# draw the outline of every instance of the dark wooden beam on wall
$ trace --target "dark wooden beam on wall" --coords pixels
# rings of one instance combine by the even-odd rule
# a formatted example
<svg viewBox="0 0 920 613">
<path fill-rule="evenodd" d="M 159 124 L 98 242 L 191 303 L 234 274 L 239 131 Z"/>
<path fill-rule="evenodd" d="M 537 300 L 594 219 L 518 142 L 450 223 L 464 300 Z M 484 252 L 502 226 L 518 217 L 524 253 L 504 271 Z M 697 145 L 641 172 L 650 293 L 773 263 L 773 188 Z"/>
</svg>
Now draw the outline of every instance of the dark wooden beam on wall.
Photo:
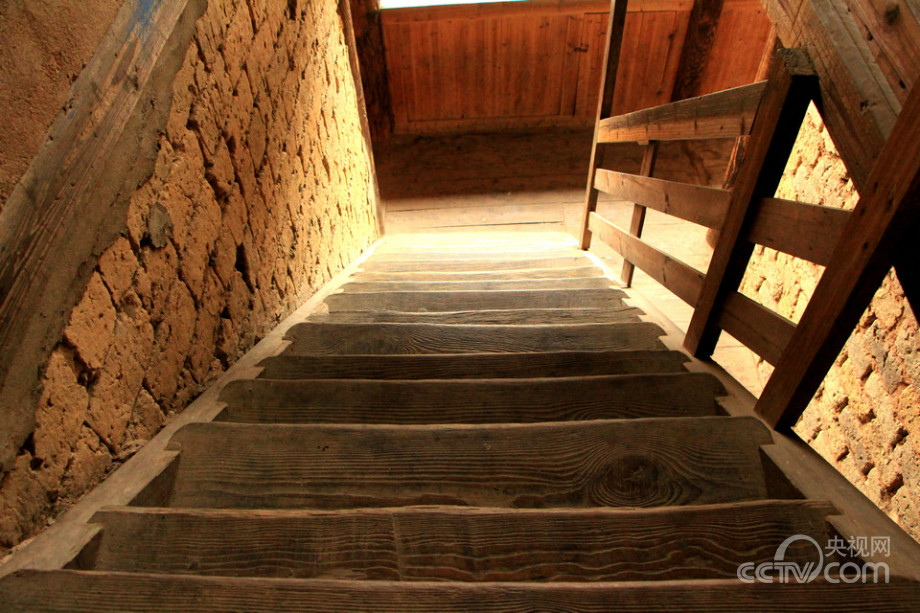
<svg viewBox="0 0 920 613">
<path fill-rule="evenodd" d="M 722 10 L 723 0 L 697 0 L 694 4 L 691 14 L 676 80 L 672 95 L 673 102 L 699 95 L 702 77 L 709 60 L 709 55 L 712 48 L 716 30 Z"/>
<path fill-rule="evenodd" d="M 394 119 L 386 63 L 386 51 L 384 43 L 379 0 L 347 0 L 350 8 L 359 61 L 361 68 L 361 79 L 364 91 L 366 110 L 372 139 L 376 141 L 385 140 L 393 133 Z"/>
</svg>

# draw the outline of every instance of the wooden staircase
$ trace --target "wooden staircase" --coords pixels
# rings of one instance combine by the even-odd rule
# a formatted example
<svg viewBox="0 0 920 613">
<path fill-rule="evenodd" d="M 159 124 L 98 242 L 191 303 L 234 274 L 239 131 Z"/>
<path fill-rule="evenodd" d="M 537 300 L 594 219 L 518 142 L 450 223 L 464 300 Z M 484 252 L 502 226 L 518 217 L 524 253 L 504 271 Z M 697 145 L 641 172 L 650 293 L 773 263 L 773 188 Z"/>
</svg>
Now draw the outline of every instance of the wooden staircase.
<svg viewBox="0 0 920 613">
<path fill-rule="evenodd" d="M 161 465 L 127 503 L 94 512 L 88 537 L 63 569 L 37 556 L 0 580 L 0 611 L 509 611 L 917 611 L 920 586 L 893 567 L 890 583 L 744 583 L 737 578 L 739 564 L 771 562 L 784 539 L 801 533 L 823 544 L 843 525 L 832 520 L 848 513 L 837 501 L 803 493 L 792 470 L 783 473 L 778 435 L 739 408 L 721 381 L 684 353 L 639 299 L 614 286 L 596 261 L 563 236 L 482 234 L 387 238 L 318 312 L 287 328 L 284 351 L 262 361 L 261 375 L 225 385 L 211 419 L 188 423 L 172 434 Z M 806 545 L 789 547 L 784 560 L 808 563 L 817 553 Z M 815 462 L 796 449 L 787 465 Z"/>
</svg>

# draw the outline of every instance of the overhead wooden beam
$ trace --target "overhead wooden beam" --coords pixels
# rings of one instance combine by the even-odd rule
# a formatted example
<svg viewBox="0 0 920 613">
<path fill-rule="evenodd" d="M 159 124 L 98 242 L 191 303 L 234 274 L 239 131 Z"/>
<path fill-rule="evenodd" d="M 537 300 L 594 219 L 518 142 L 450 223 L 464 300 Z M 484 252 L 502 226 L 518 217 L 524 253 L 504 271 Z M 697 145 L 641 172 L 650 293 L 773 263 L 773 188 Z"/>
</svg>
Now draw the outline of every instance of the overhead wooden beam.
<svg viewBox="0 0 920 613">
<path fill-rule="evenodd" d="M 604 242 L 688 304 L 692 305 L 696 303 L 704 278 L 703 273 L 651 246 L 595 213 L 590 215 L 590 229 Z"/>
<path fill-rule="evenodd" d="M 753 221 L 746 237 L 748 241 L 822 265 L 828 265 L 834 249 L 850 216 L 850 212 L 846 210 L 774 198 L 763 198 L 756 204 Z"/>
<path fill-rule="evenodd" d="M 731 138 L 748 135 L 766 86 L 766 81 L 699 97 L 637 111 L 603 120 L 600 125 L 598 139 L 602 143 Z"/>
<path fill-rule="evenodd" d="M 903 144 L 920 142 L 920 88 L 915 85 L 897 122 L 893 133 L 870 174 L 867 184 L 808 306 L 773 375 L 767 384 L 755 409 L 769 423 L 779 428 L 791 428 L 809 403 L 893 263 L 908 265 L 912 272 L 904 276 L 916 278 L 917 263 L 920 259 L 914 233 L 920 225 L 920 149 Z"/>
<path fill-rule="evenodd" d="M 720 228 L 724 222 L 731 197 L 731 192 L 719 189 L 600 169 L 596 173 L 595 188 L 616 198 L 639 204 L 675 217 L 711 228 Z"/>
<path fill-rule="evenodd" d="M 612 111 L 615 85 L 620 57 L 628 0 L 612 0 L 608 21 L 607 34 L 601 80 L 600 94 L 595 121 L 595 128 L 589 165 L 585 201 L 581 226 L 580 247 L 587 250 L 590 246 L 591 234 L 589 226 L 590 215 L 596 210 L 598 194 L 594 187 L 595 172 L 603 163 L 605 148 L 598 148 L 598 133 L 600 121 L 610 116 Z"/>
<path fill-rule="evenodd" d="M 867 186 L 867 178 L 873 163 L 880 153 L 902 106 L 879 65 L 879 57 L 869 48 L 864 31 L 849 8 L 850 4 L 828 0 L 762 0 L 770 20 L 775 24 L 777 34 L 784 47 L 802 47 L 808 54 L 820 79 L 822 115 L 829 132 L 858 190 Z M 916 21 L 916 17 L 903 13 L 900 19 Z"/>
<path fill-rule="evenodd" d="M 719 234 L 703 288 L 688 329 L 684 344 L 696 357 L 709 357 L 714 350 L 720 334 L 720 329 L 717 324 L 719 310 L 723 307 L 726 296 L 737 290 L 753 251 L 753 245 L 744 238 L 753 218 L 751 203 L 774 194 L 794 144 L 809 103 L 813 99 L 817 85 L 816 79 L 806 58 L 795 50 L 781 50 L 774 63 L 766 92 L 758 111 L 735 184 L 726 220 Z"/>
</svg>

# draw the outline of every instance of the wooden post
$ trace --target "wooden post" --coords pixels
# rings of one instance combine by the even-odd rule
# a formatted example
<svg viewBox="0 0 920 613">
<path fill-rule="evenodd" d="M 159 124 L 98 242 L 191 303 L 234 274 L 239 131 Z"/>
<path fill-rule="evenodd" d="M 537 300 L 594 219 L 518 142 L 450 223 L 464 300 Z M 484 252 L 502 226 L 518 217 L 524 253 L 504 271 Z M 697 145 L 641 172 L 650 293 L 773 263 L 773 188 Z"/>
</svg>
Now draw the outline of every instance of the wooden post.
<svg viewBox="0 0 920 613">
<path fill-rule="evenodd" d="M 756 406 L 756 411 L 770 424 L 779 429 L 791 428 L 805 409 L 892 265 L 898 264 L 908 297 L 917 298 L 915 281 L 917 266 L 916 232 L 920 225 L 920 149 L 911 145 L 920 142 L 920 88 L 914 87 L 881 154 L 869 175 L 865 189 L 847 224 L 830 261 L 800 322 Z"/>
<path fill-rule="evenodd" d="M 604 71 L 602 75 L 601 92 L 599 100 L 587 182 L 586 197 L 581 228 L 580 247 L 586 250 L 590 246 L 591 234 L 588 226 L 590 214 L 596 210 L 598 194 L 593 185 L 595 173 L 598 167 L 603 164 L 604 150 L 603 145 L 599 155 L 598 148 L 598 130 L 600 121 L 611 115 L 618 68 L 628 0 L 611 0 L 604 60 Z"/>
<path fill-rule="evenodd" d="M 657 155 L 657 142 L 648 142 L 645 149 L 640 172 L 641 176 L 651 177 L 654 171 L 654 167 Z M 646 207 L 634 202 L 632 217 L 630 227 L 630 234 L 637 237 L 641 237 L 646 214 Z M 634 270 L 634 265 L 629 261 L 624 259 L 621 275 L 621 282 L 625 288 L 631 286 Z"/>
<path fill-rule="evenodd" d="M 727 217 L 718 237 L 702 291 L 692 317 L 684 343 L 685 347 L 697 357 L 709 357 L 714 350 L 721 331 L 716 323 L 726 296 L 737 290 L 753 251 L 753 245 L 744 239 L 750 221 L 749 206 L 761 198 L 774 196 L 809 103 L 817 93 L 817 80 L 806 57 L 797 50 L 786 49 L 779 52 L 770 72 L 769 84 L 759 108 L 736 180 Z"/>
</svg>

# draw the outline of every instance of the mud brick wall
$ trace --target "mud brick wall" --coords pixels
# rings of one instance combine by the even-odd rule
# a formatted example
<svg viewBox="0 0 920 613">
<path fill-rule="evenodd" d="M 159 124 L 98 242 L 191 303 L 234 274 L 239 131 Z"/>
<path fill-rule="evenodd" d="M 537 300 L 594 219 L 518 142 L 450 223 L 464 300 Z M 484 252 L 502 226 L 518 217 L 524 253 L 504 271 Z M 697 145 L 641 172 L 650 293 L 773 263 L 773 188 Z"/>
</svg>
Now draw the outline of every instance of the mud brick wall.
<svg viewBox="0 0 920 613">
<path fill-rule="evenodd" d="M 912 535 L 920 541 L 920 354 L 920 336 L 916 319 L 893 272 L 889 274 L 797 426 L 797 433 Z M 812 108 L 801 131 L 777 196 L 846 209 L 855 207 L 858 196 L 818 113 Z M 742 292 L 797 322 L 801 317 L 824 268 L 759 246 L 742 283 Z M 768 364 L 760 365 L 763 380 L 772 372 Z"/>
<path fill-rule="evenodd" d="M 155 172 L 134 194 L 122 234 L 103 254 L 46 368 L 35 431 L 0 486 L 0 552 L 34 533 L 151 438 L 171 414 L 179 411 L 269 330 L 358 255 L 376 238 L 373 192 L 343 28 L 335 0 L 211 0 L 173 85 L 173 102 L 165 133 L 160 136 Z"/>
</svg>

